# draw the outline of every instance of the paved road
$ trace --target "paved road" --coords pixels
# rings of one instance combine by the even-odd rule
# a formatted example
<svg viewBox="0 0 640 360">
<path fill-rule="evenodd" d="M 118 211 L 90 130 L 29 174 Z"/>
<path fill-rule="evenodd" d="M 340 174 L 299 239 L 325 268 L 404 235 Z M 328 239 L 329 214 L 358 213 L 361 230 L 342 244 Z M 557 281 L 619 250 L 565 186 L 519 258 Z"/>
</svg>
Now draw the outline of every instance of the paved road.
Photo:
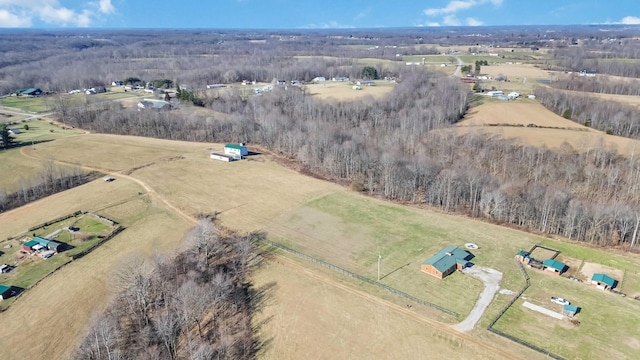
<svg viewBox="0 0 640 360">
<path fill-rule="evenodd" d="M 494 269 L 477 266 L 473 266 L 463 270 L 463 273 L 479 278 L 486 285 L 474 307 L 466 319 L 452 327 L 455 329 L 462 332 L 471 331 L 482 316 L 484 312 L 491 302 L 496 293 L 500 287 L 500 282 L 502 278 L 502 273 Z"/>
</svg>

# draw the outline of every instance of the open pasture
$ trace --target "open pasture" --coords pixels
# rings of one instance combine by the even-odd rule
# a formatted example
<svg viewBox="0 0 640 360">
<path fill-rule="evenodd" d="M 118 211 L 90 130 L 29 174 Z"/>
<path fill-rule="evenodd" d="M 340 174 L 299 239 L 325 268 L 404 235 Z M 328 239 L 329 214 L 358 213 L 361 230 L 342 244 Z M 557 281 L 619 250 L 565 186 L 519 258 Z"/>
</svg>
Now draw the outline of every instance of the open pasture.
<svg viewBox="0 0 640 360">
<path fill-rule="evenodd" d="M 39 113 L 47 111 L 49 108 L 46 97 L 44 96 L 36 97 L 10 96 L 6 97 L 0 98 L 0 105 L 25 111 L 33 113 Z"/>
<path fill-rule="evenodd" d="M 134 257 L 149 257 L 157 253 L 167 253 L 179 246 L 179 240 L 189 226 L 185 221 L 157 206 L 144 195 L 137 195 L 145 190 L 138 184 L 125 178 L 106 184 L 101 179 L 55 195 L 0 215 L 0 238 L 4 239 L 26 228 L 80 209 L 88 209 L 121 222 L 127 229 L 86 256 L 67 265 L 50 275 L 15 301 L 7 311 L 0 313 L 0 321 L 4 324 L 0 331 L 0 359 L 42 358 L 44 353 L 49 358 L 65 358 L 76 348 L 94 312 L 103 310 L 114 292 L 111 282 L 114 272 L 127 259 Z M 41 335 L 38 341 L 27 347 L 21 345 L 25 337 L 37 333 Z"/>
<path fill-rule="evenodd" d="M 309 84 L 305 86 L 309 94 L 324 100 L 329 99 L 342 100 L 346 101 L 358 99 L 367 96 L 378 98 L 382 97 L 392 91 L 395 84 L 382 80 L 377 80 L 375 86 L 360 86 L 361 90 L 355 90 L 351 87 L 355 86 L 350 82 L 338 82 L 328 81 L 316 84 Z"/>
<path fill-rule="evenodd" d="M 548 110 L 538 103 L 525 99 L 521 99 L 514 101 L 502 101 L 487 99 L 484 104 L 472 108 L 463 120 L 456 125 L 455 130 L 461 133 L 480 132 L 497 136 L 501 138 L 511 139 L 524 145 L 535 146 L 545 146 L 551 148 L 560 148 L 566 143 L 578 151 L 586 151 L 596 148 L 606 148 L 613 149 L 624 155 L 632 154 L 640 149 L 640 142 L 636 140 L 607 134 L 584 126 L 566 119 Z"/>
</svg>

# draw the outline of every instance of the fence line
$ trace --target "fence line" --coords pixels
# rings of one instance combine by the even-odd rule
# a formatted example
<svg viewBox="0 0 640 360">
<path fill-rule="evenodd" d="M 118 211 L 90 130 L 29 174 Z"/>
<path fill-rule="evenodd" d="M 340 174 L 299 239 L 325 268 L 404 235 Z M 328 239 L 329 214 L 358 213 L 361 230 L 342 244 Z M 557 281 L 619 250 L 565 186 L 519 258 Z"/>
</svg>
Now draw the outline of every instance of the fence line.
<svg viewBox="0 0 640 360">
<path fill-rule="evenodd" d="M 530 279 L 523 265 L 516 259 L 515 261 L 522 273 L 525 280 L 525 285 L 513 298 L 498 314 L 490 324 L 488 325 L 487 330 L 493 333 L 506 338 L 512 341 L 529 348 L 535 351 L 557 360 L 564 360 L 564 358 L 547 350 L 527 342 L 514 336 L 493 328 L 496 323 L 506 312 L 521 296 L 530 286 Z M 553 251 L 558 251 L 556 250 L 541 246 L 538 246 Z M 535 249 L 536 245 L 531 250 Z"/>
<path fill-rule="evenodd" d="M 279 243 L 277 243 L 260 237 L 259 241 L 290 253 L 297 256 L 316 263 L 347 276 L 360 280 L 412 301 L 435 309 L 455 317 L 460 315 L 456 312 L 432 303 L 416 297 L 386 285 L 346 270 L 334 265 L 300 252 Z"/>
<path fill-rule="evenodd" d="M 50 225 L 67 219 L 76 216 L 83 214 L 84 212 L 79 210 L 73 213 L 54 219 L 49 221 L 30 228 L 29 227 L 28 231 L 33 231 L 43 227 L 49 226 Z"/>
<path fill-rule="evenodd" d="M 550 257 L 550 259 L 555 259 L 560 253 L 560 251 L 556 249 L 552 248 L 539 244 L 535 244 L 531 249 L 529 252 L 530 254 L 533 253 L 534 250 L 539 247 L 540 248 L 554 252 L 553 256 Z"/>
<path fill-rule="evenodd" d="M 78 253 L 71 256 L 69 257 L 73 260 L 76 260 L 85 256 L 107 241 L 114 237 L 125 229 L 124 227 L 120 226 L 118 226 L 112 233 L 107 236 L 102 239 L 101 239 L 86 249 Z"/>
</svg>

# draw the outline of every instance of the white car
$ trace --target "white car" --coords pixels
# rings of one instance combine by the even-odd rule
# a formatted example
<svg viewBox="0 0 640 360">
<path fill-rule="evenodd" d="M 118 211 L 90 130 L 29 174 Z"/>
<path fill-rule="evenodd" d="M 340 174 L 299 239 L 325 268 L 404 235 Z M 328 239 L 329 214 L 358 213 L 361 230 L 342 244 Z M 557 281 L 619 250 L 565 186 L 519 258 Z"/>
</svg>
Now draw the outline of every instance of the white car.
<svg viewBox="0 0 640 360">
<path fill-rule="evenodd" d="M 563 298 L 551 297 L 551 302 L 552 302 L 556 304 L 563 305 L 570 305 L 570 302 L 567 300 Z"/>
</svg>

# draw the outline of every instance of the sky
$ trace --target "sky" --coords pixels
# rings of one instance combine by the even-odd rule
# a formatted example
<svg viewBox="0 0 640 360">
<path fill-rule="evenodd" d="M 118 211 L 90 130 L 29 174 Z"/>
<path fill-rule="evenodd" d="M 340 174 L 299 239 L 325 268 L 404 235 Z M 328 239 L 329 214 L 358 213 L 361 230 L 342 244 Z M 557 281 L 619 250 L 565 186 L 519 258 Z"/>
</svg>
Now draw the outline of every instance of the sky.
<svg viewBox="0 0 640 360">
<path fill-rule="evenodd" d="M 640 24 L 640 0 L 416 0 L 149 0 L 0 0 L 0 28 L 144 28 L 297 29 L 408 27 L 465 26 L 605 24 Z"/>
</svg>

